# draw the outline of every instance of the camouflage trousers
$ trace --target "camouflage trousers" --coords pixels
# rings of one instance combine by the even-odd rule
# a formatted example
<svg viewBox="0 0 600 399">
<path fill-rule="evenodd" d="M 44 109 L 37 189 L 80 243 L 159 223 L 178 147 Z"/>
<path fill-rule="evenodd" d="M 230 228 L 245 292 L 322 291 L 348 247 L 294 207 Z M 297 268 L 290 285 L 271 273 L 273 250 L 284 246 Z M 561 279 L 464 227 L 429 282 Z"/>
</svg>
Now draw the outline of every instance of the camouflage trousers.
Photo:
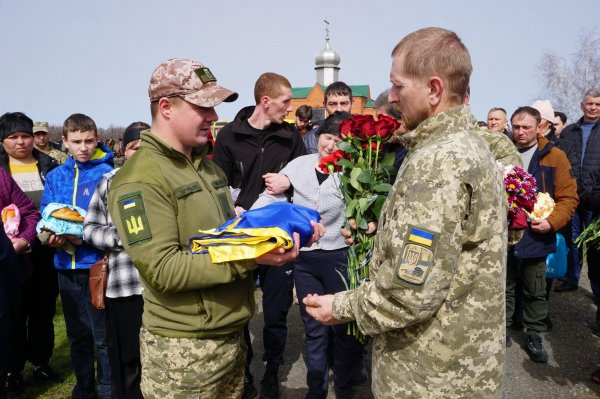
<svg viewBox="0 0 600 399">
<path fill-rule="evenodd" d="M 155 335 L 142 328 L 140 334 L 140 347 L 142 367 L 141 386 L 142 393 L 146 399 L 237 398 L 242 396 L 244 382 L 244 368 L 246 356 L 246 351 L 241 332 L 218 338 L 206 339 L 171 338 Z"/>
</svg>

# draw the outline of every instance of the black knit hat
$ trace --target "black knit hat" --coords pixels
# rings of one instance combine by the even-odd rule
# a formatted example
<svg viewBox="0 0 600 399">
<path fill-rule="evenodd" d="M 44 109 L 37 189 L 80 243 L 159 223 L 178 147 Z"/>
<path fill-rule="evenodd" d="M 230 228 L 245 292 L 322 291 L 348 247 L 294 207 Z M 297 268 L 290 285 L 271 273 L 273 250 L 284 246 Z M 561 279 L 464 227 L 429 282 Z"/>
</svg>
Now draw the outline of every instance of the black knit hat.
<svg viewBox="0 0 600 399">
<path fill-rule="evenodd" d="M 317 135 L 324 133 L 332 134 L 338 136 L 340 136 L 339 128 L 341 123 L 345 120 L 349 119 L 353 116 L 347 112 L 337 111 L 332 114 L 326 119 L 321 128 L 318 132 Z"/>
<path fill-rule="evenodd" d="M 122 138 L 122 148 L 125 149 L 129 143 L 140 139 L 140 136 L 141 132 L 148 129 L 148 127 L 133 127 L 129 126 L 125 131 Z"/>
<path fill-rule="evenodd" d="M 8 112 L 0 117 L 0 141 L 2 141 L 7 137 L 16 132 L 23 132 L 33 136 L 33 121 L 28 117 L 24 114 L 20 112 Z"/>
</svg>

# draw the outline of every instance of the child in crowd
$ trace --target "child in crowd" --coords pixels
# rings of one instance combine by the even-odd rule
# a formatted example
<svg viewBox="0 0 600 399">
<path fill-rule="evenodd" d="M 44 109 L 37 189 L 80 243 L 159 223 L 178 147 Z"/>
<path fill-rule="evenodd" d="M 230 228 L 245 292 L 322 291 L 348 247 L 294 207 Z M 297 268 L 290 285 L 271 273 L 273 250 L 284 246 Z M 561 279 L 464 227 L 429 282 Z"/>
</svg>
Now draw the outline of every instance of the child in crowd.
<svg viewBox="0 0 600 399">
<path fill-rule="evenodd" d="M 138 272 L 123 247 L 115 226 L 109 213 L 107 204 L 109 187 L 115 174 L 119 169 L 114 169 L 104 175 L 91 200 L 84 224 L 84 240 L 100 249 L 109 251 L 109 269 L 106 293 L 106 313 L 107 323 L 106 328 L 109 360 L 111 371 L 112 399 L 144 399 L 140 388 L 141 372 L 139 337 L 143 309 L 142 288 Z M 127 127 L 124 133 L 122 143 L 127 159 L 135 153 L 140 145 L 140 135 L 143 130 L 151 129 L 149 125 L 143 122 L 134 122 Z"/>
<path fill-rule="evenodd" d="M 72 399 L 96 397 L 94 365 L 94 345 L 98 352 L 98 398 L 109 398 L 111 393 L 111 381 L 105 330 L 105 312 L 94 308 L 91 303 L 89 289 L 89 268 L 102 257 L 102 252 L 74 236 L 52 234 L 46 244 L 57 248 L 53 264 L 58 271 L 59 288 L 68 337 L 71 347 L 71 363 L 76 376 L 76 383 L 72 392 Z M 50 203 L 63 203 L 87 209 L 93 194 L 103 175 L 113 169 L 113 154 L 104 144 L 99 143 L 96 124 L 90 117 L 82 114 L 73 114 L 66 119 L 63 125 L 63 143 L 71 155 L 64 164 L 48 173 L 40 206 L 42 211 Z M 67 242 L 75 246 L 76 250 L 72 255 L 64 250 L 62 246 Z"/>
</svg>

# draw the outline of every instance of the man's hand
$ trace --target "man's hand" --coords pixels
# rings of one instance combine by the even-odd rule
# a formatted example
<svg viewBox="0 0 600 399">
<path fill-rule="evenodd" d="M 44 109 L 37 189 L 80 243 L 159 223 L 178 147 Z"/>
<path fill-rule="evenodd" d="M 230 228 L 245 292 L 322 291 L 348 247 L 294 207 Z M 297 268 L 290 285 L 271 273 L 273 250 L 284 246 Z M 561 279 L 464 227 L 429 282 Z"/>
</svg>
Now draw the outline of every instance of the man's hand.
<svg viewBox="0 0 600 399">
<path fill-rule="evenodd" d="M 61 248 L 64 244 L 66 240 L 64 236 L 57 236 L 56 234 L 52 234 L 48 239 L 46 243 L 46 245 L 56 248 Z"/>
<path fill-rule="evenodd" d="M 265 181 L 266 193 L 272 195 L 282 194 L 289 189 L 291 184 L 287 176 L 281 174 L 273 173 L 268 173 L 262 176 Z"/>
<path fill-rule="evenodd" d="M 235 209 L 235 215 L 238 216 L 242 213 L 246 211 L 247 210 L 242 207 L 238 206 L 236 206 Z"/>
<path fill-rule="evenodd" d="M 293 233 L 294 244 L 292 248 L 287 251 L 281 247 L 276 248 L 269 252 L 260 256 L 255 259 L 256 263 L 264 265 L 277 266 L 282 266 L 296 259 L 298 255 L 300 246 L 300 237 L 298 233 Z"/>
<path fill-rule="evenodd" d="M 333 295 L 328 295 L 320 296 L 316 294 L 309 294 L 302 300 L 306 307 L 307 313 L 316 320 L 323 324 L 328 325 L 342 324 L 345 321 L 340 321 L 333 318 Z"/>
<path fill-rule="evenodd" d="M 345 244 L 348 245 L 352 245 L 353 243 L 352 235 L 352 231 L 348 229 L 342 228 L 341 230 L 341 234 L 344 238 Z M 375 222 L 369 222 L 368 227 L 365 233 L 368 234 L 373 234 L 377 229 L 377 223 Z M 356 221 L 353 219 L 349 219 L 348 222 L 350 226 L 351 229 L 356 230 L 357 230 L 357 228 Z"/>
<path fill-rule="evenodd" d="M 552 226 L 550 225 L 546 219 L 538 219 L 536 220 L 532 220 L 531 223 L 531 227 L 532 231 L 539 233 L 546 233 L 552 230 Z"/>
<path fill-rule="evenodd" d="M 305 247 L 310 247 L 314 242 L 318 241 L 324 236 L 325 232 L 326 231 L 324 226 L 320 223 L 313 221 L 311 221 L 311 225 L 313 226 L 313 234 L 310 240 L 306 243 Z"/>
</svg>

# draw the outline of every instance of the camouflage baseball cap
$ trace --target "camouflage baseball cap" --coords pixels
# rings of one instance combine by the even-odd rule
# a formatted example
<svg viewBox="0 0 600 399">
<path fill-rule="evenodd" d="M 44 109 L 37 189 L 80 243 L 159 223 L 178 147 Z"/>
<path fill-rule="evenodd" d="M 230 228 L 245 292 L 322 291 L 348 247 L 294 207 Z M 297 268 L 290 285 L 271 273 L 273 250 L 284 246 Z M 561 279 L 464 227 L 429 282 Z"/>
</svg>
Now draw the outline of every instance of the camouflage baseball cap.
<svg viewBox="0 0 600 399">
<path fill-rule="evenodd" d="M 33 125 L 33 133 L 40 132 L 49 132 L 49 126 L 48 122 L 35 122 Z"/>
<path fill-rule="evenodd" d="M 178 96 L 191 103 L 203 107 L 213 107 L 223 102 L 234 102 L 238 97 L 239 94 L 216 84 L 216 79 L 209 69 L 199 62 L 187 59 L 171 59 L 160 64 L 154 71 L 151 78 L 149 86 L 149 93 L 150 101 L 156 101 L 163 97 L 169 97 Z"/>
</svg>

